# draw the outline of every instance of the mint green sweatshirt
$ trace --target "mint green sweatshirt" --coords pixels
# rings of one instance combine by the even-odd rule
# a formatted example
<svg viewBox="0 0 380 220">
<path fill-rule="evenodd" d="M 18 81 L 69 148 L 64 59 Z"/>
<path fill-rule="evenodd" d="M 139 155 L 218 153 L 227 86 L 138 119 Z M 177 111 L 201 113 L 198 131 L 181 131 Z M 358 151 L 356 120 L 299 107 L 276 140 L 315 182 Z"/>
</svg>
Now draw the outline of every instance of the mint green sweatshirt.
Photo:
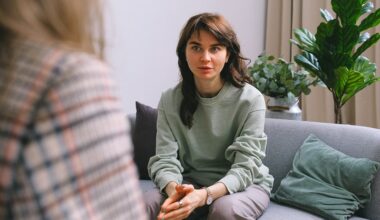
<svg viewBox="0 0 380 220">
<path fill-rule="evenodd" d="M 148 171 L 151 178 L 161 190 L 171 181 L 181 183 L 185 177 L 203 186 L 209 186 L 217 182 L 224 183 L 230 194 L 243 190 L 252 184 L 260 185 L 269 193 L 273 184 L 273 177 L 269 174 L 268 169 L 261 161 L 265 156 L 267 138 L 264 132 L 265 112 L 265 102 L 261 93 L 251 85 L 247 84 L 242 88 L 237 88 L 226 82 L 221 90 L 214 98 L 203 98 L 199 96 L 199 105 L 193 116 L 193 126 L 189 130 L 182 122 L 179 115 L 180 103 L 183 98 L 180 84 L 162 94 L 158 108 L 158 114 L 156 144 L 156 155 L 150 158 L 148 165 Z"/>
</svg>

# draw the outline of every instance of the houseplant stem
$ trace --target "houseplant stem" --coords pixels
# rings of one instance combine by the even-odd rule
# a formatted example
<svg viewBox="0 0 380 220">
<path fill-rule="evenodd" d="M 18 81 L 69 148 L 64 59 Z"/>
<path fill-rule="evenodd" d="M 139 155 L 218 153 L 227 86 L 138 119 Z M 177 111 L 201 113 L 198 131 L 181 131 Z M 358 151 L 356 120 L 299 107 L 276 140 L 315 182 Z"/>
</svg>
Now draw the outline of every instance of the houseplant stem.
<svg viewBox="0 0 380 220">
<path fill-rule="evenodd" d="M 334 96 L 334 109 L 335 119 L 335 123 L 340 124 L 342 124 L 342 106 L 340 106 L 338 101 L 336 101 L 336 96 Z"/>
</svg>

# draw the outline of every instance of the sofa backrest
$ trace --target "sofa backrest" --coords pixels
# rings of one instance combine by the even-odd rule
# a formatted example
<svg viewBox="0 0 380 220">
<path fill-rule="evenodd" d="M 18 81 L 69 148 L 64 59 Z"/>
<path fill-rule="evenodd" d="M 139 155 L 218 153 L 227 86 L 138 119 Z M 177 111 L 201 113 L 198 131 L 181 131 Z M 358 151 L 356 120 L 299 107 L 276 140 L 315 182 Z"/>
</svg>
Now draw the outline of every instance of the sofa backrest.
<svg viewBox="0 0 380 220">
<path fill-rule="evenodd" d="M 290 120 L 274 119 L 266 118 L 265 131 L 268 137 L 267 150 L 267 154 L 263 162 L 270 169 L 270 173 L 275 177 L 273 192 L 277 189 L 281 181 L 292 167 L 293 158 L 297 150 L 311 133 L 315 135 L 328 145 L 348 155 L 359 158 L 366 158 L 380 162 L 380 130 L 366 127 L 349 125 L 341 125 L 337 124 Z M 359 211 L 360 216 L 370 219 L 380 219 L 380 185 L 380 172 L 377 172 L 372 185 L 372 198 L 365 208 Z M 130 122 L 132 135 L 134 131 L 136 115 L 131 113 L 128 117 Z"/>
<path fill-rule="evenodd" d="M 269 167 L 271 173 L 275 178 L 273 191 L 275 191 L 292 166 L 293 159 L 296 152 L 311 132 L 330 146 L 350 156 L 358 158 L 366 158 L 380 162 L 380 130 L 377 129 L 359 126 L 303 121 L 272 119 L 266 118 L 265 131 L 268 137 L 267 150 L 267 154 L 263 163 Z M 372 200 L 357 214 L 370 219 L 380 219 L 380 172 L 377 173 L 372 184 Z"/>
</svg>

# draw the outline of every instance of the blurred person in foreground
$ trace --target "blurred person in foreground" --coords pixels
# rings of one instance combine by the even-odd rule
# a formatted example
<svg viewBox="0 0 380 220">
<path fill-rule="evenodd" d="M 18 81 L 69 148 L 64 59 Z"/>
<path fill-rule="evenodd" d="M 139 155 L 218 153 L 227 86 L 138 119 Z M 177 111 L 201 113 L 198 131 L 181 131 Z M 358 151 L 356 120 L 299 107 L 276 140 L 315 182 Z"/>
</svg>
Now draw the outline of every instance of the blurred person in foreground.
<svg viewBox="0 0 380 220">
<path fill-rule="evenodd" d="M 0 0 L 0 163 L 0 219 L 146 219 L 144 206 L 138 184 L 136 169 L 132 159 L 132 146 L 127 132 L 129 128 L 115 91 L 115 84 L 110 78 L 110 71 L 102 60 L 103 43 L 101 1 L 90 0 Z"/>
</svg>

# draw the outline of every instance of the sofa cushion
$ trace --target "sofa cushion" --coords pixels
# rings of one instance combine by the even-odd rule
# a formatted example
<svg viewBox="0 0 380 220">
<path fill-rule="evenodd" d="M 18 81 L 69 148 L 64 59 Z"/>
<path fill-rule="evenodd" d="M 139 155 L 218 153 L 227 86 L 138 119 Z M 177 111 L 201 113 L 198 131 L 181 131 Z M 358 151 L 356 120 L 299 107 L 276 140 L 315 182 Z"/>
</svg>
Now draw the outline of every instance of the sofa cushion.
<svg viewBox="0 0 380 220">
<path fill-rule="evenodd" d="M 323 220 L 323 218 L 310 213 L 305 211 L 288 206 L 282 205 L 275 202 L 271 201 L 268 207 L 264 212 L 262 216 L 260 216 L 259 220 Z M 351 220 L 365 220 L 365 218 L 357 217 L 358 216 L 354 216 L 348 219 Z"/>
<path fill-rule="evenodd" d="M 156 140 L 155 142 L 157 127 L 156 129 L 157 113 L 157 109 L 151 107 L 138 102 L 136 102 L 136 118 L 135 125 L 133 131 L 132 138 L 134 146 L 134 159 L 138 169 L 140 177 L 140 179 L 150 179 L 148 174 L 147 167 L 148 162 L 150 157 L 155 154 L 155 148 Z"/>
<path fill-rule="evenodd" d="M 345 219 L 350 216 L 367 202 L 369 201 L 371 193 L 371 183 L 380 164 L 377 162 L 362 158 L 354 158 L 344 154 L 330 147 L 313 135 L 310 135 L 301 146 L 294 157 L 292 170 L 288 174 L 281 182 L 279 187 L 272 197 L 275 201 L 300 208 L 322 216 L 329 219 Z"/>
</svg>

